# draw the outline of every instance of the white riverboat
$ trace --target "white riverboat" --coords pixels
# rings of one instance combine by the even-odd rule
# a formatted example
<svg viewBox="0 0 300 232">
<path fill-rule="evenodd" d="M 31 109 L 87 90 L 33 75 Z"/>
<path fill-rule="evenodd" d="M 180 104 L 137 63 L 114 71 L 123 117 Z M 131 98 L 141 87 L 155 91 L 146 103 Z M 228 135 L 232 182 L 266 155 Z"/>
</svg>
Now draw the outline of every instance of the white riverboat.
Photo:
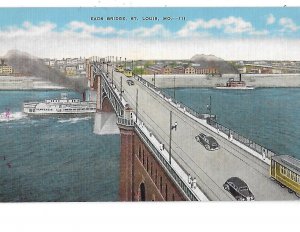
<svg viewBox="0 0 300 232">
<path fill-rule="evenodd" d="M 241 78 L 241 73 L 239 76 L 239 80 L 234 80 L 234 78 L 229 78 L 229 79 L 226 83 L 226 85 L 218 85 L 214 88 L 219 89 L 226 89 L 233 90 L 231 89 L 240 90 L 252 90 L 256 88 L 253 86 L 247 86 L 245 81 L 242 81 Z"/>
<path fill-rule="evenodd" d="M 24 102 L 23 105 L 23 112 L 29 115 L 46 115 L 63 114 L 67 115 L 78 114 L 86 114 L 95 113 L 96 111 L 96 102 L 92 101 L 82 101 L 79 99 L 68 99 L 66 94 L 62 93 L 60 99 L 46 99 L 45 101 L 41 102 Z"/>
</svg>

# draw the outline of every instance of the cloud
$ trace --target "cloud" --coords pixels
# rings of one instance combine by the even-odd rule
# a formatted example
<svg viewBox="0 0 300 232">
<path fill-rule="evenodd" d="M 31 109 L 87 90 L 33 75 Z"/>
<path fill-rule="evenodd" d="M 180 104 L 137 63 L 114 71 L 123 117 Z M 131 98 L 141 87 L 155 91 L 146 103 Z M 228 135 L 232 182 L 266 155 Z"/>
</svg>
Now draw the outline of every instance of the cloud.
<svg viewBox="0 0 300 232">
<path fill-rule="evenodd" d="M 283 25 L 282 31 L 290 31 L 294 32 L 300 29 L 300 27 L 295 24 L 291 18 L 282 17 L 284 18 L 280 18 L 279 23 L 282 27 Z"/>
<path fill-rule="evenodd" d="M 252 26 L 251 22 L 245 21 L 243 18 L 230 16 L 230 17 L 220 19 L 214 18 L 210 20 L 206 21 L 202 19 L 199 19 L 195 21 L 188 21 L 185 26 L 178 31 L 177 34 L 180 37 L 186 37 L 193 36 L 195 32 L 196 33 L 199 33 L 199 29 L 205 29 L 205 30 L 214 28 L 225 31 L 224 32 L 224 33 L 231 34 L 238 34 L 247 33 L 251 35 L 260 35 L 269 33 L 266 30 L 262 31 L 256 31 L 254 27 Z"/>
<path fill-rule="evenodd" d="M 167 37 L 171 35 L 171 32 L 164 27 L 164 26 L 160 24 L 157 24 L 149 28 L 142 27 L 131 30 L 121 30 L 117 32 L 117 35 L 122 36 L 140 37 L 144 38 L 157 37 Z"/>
<path fill-rule="evenodd" d="M 269 25 L 270 25 L 275 23 L 276 19 L 273 14 L 269 14 L 269 16 L 268 16 L 266 24 Z"/>
<path fill-rule="evenodd" d="M 109 55 L 125 57 L 129 59 L 188 59 L 197 53 L 212 54 L 228 60 L 245 59 L 267 59 L 274 60 L 278 59 L 295 60 L 299 59 L 300 49 L 300 39 L 272 38 L 249 36 L 242 38 L 230 37 L 232 38 L 214 38 L 211 36 L 193 37 L 185 36 L 181 37 L 175 32 L 170 32 L 162 25 L 158 24 L 151 27 L 141 27 L 130 30 L 118 30 L 112 27 L 99 27 L 76 21 L 74 21 L 65 25 L 63 29 L 50 22 L 45 22 L 37 24 L 33 24 L 29 22 L 25 22 L 20 26 L 0 28 L 0 39 L 2 46 L 0 46 L 0 55 L 4 55 L 9 49 L 18 49 L 39 57 L 63 58 L 64 57 L 86 57 L 95 56 L 105 57 Z M 229 25 L 231 28 L 227 30 L 242 31 L 250 35 L 263 35 L 269 32 L 265 30 L 256 30 L 248 24 L 238 24 L 234 19 L 224 20 L 220 19 L 211 21 L 202 21 L 202 27 L 211 28 L 219 28 L 223 30 Z M 189 26 L 187 32 L 201 36 L 199 24 L 185 24 Z"/>
<path fill-rule="evenodd" d="M 156 36 L 162 37 L 166 37 L 170 36 L 171 33 L 164 26 L 160 24 L 153 25 L 152 27 L 140 27 L 135 29 L 129 30 L 123 30 L 125 29 L 117 30 L 112 27 L 97 27 L 94 25 L 90 25 L 83 22 L 75 21 L 71 21 L 67 26 L 68 29 L 72 32 L 81 33 L 86 35 L 89 36 L 93 35 L 100 36 L 110 35 L 128 37 L 140 37 L 145 38 L 158 37 Z"/>
<path fill-rule="evenodd" d="M 73 21 L 69 23 L 68 26 L 69 29 L 74 32 L 81 32 L 87 34 L 98 34 L 102 35 L 115 34 L 116 32 L 116 30 L 112 27 L 97 27 L 93 25 L 89 25 L 83 22 L 75 21 Z"/>
<path fill-rule="evenodd" d="M 24 37 L 41 36 L 46 34 L 52 31 L 56 28 L 56 25 L 52 23 L 48 22 L 42 22 L 36 25 L 34 25 L 27 21 L 25 21 L 22 25 L 21 27 L 12 26 L 4 28 L 3 30 L 0 30 L 0 37 L 2 36 L 6 37 L 13 38 L 21 36 Z"/>
</svg>

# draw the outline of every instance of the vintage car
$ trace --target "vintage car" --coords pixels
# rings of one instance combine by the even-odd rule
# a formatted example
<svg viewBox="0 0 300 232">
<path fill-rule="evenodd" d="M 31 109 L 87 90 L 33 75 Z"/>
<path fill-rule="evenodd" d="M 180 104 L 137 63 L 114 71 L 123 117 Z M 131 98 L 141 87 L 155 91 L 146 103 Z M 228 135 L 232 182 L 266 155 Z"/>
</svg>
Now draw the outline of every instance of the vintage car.
<svg viewBox="0 0 300 232">
<path fill-rule="evenodd" d="M 231 193 L 231 194 L 236 200 L 241 201 L 251 201 L 255 199 L 254 196 L 247 185 L 244 181 L 237 177 L 231 177 L 225 182 L 223 186 L 225 190 Z"/>
<path fill-rule="evenodd" d="M 218 143 L 213 137 L 205 135 L 206 134 L 201 133 L 195 137 L 196 141 L 202 144 L 207 150 L 212 151 L 219 149 L 219 145 Z"/>
<path fill-rule="evenodd" d="M 134 82 L 132 80 L 128 80 L 126 81 L 129 86 L 134 85 Z"/>
</svg>

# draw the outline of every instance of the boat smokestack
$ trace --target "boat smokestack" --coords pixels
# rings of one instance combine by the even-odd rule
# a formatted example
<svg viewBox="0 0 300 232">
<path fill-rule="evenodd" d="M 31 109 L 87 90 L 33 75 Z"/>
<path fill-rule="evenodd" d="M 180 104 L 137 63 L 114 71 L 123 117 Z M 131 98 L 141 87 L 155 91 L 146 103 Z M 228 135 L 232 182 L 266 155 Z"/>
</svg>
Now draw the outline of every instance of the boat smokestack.
<svg viewBox="0 0 300 232">
<path fill-rule="evenodd" d="M 83 102 L 84 101 L 86 101 L 86 92 L 84 91 L 82 95 Z"/>
<path fill-rule="evenodd" d="M 241 72 L 239 75 L 239 80 L 241 83 Z"/>
</svg>

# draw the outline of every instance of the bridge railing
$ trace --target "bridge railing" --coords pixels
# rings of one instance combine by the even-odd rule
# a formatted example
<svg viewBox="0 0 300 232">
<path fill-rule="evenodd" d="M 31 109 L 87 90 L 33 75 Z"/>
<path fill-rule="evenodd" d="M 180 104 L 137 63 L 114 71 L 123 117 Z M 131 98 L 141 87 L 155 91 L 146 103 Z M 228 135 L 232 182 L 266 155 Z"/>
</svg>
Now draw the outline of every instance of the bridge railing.
<svg viewBox="0 0 300 232">
<path fill-rule="evenodd" d="M 228 128 L 217 122 L 212 120 L 209 124 L 220 131 L 228 135 L 228 137 L 229 139 L 231 134 L 232 138 L 248 147 L 257 152 L 260 154 L 265 155 L 265 157 L 270 159 L 273 156 L 277 155 L 276 153 L 271 150 L 266 148 L 250 139 L 243 136 L 239 134 L 233 130 Z"/>
<path fill-rule="evenodd" d="M 189 187 L 182 179 L 170 164 L 163 156 L 160 152 L 153 144 L 150 140 L 139 127 L 139 126 L 136 125 L 135 128 L 138 133 L 144 141 L 150 148 L 153 152 L 154 154 L 160 161 L 167 170 L 170 175 L 171 175 L 175 182 L 179 185 L 182 190 L 191 201 L 198 201 L 198 199 L 195 194 L 196 193 L 193 193 Z"/>
<path fill-rule="evenodd" d="M 273 151 L 264 147 L 250 139 L 247 138 L 239 134 L 235 131 L 226 127 L 219 123 L 214 120 L 210 120 L 212 121 L 208 121 L 210 125 L 221 131 L 229 136 L 231 134 L 233 138 L 246 146 L 259 153 L 262 155 L 265 155 L 265 157 L 270 159 L 273 156 L 278 155 Z M 195 117 L 202 119 L 204 119 L 204 114 L 199 113 L 187 106 L 181 102 L 175 99 L 164 91 L 164 90 L 155 86 L 140 76 L 136 75 L 139 81 L 143 83 L 145 85 L 155 90 L 165 98 L 169 99 L 179 107 L 183 109 L 187 112 Z"/>
<path fill-rule="evenodd" d="M 125 126 L 133 126 L 135 125 L 134 120 L 130 119 L 127 119 L 122 117 L 118 117 L 117 120 L 117 124 Z"/>
<path fill-rule="evenodd" d="M 157 87 L 146 80 L 140 76 L 136 75 L 134 76 L 137 76 L 138 80 L 145 85 L 153 89 L 158 92 L 165 98 L 170 99 L 170 101 L 171 101 L 179 107 L 183 109 L 187 112 L 198 118 L 204 119 L 203 114 L 200 113 L 187 106 L 181 102 L 177 100 L 167 93 L 162 89 Z"/>
</svg>

